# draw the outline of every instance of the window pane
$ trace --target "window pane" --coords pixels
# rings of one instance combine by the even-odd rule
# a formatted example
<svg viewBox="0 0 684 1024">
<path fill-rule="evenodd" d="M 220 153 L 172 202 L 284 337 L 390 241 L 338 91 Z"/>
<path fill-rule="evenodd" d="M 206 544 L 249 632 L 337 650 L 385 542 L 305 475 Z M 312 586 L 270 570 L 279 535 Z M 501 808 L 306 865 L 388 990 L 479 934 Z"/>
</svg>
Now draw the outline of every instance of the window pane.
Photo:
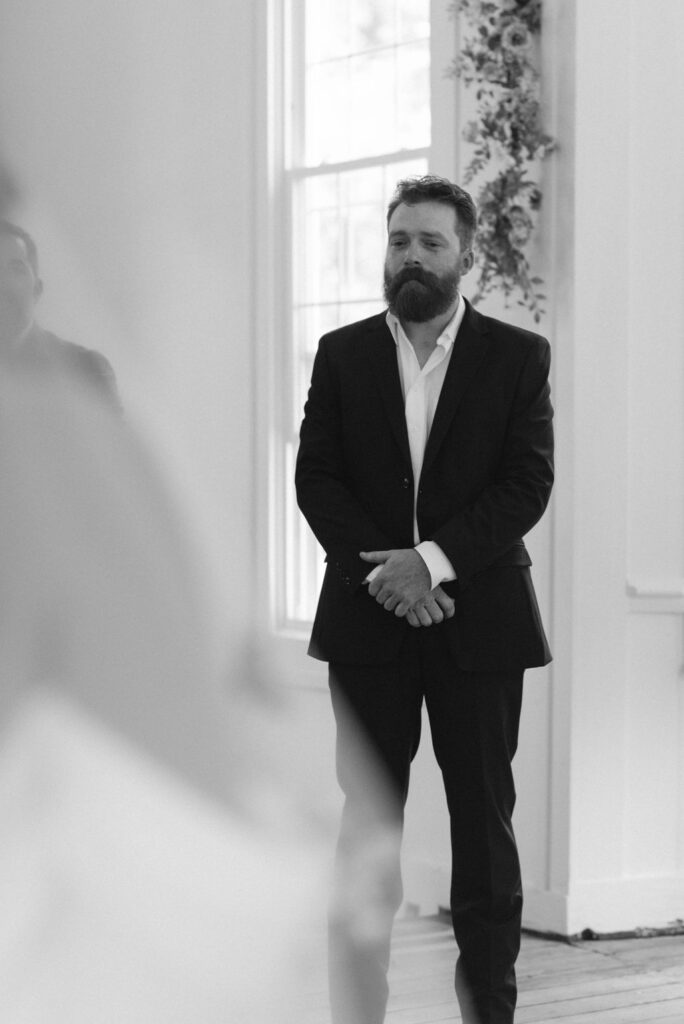
<svg viewBox="0 0 684 1024">
<path fill-rule="evenodd" d="M 396 73 L 397 95 L 395 110 L 395 137 L 398 149 L 430 144 L 431 130 L 429 106 L 430 86 L 430 57 L 429 40 L 404 45 L 397 49 L 397 69 Z"/>
<path fill-rule="evenodd" d="M 386 206 L 399 178 L 427 172 L 427 159 L 393 160 L 389 157 L 404 150 L 428 149 L 431 140 L 429 44 L 430 30 L 430 0 L 299 0 L 304 9 L 304 37 L 296 36 L 295 52 L 302 62 L 293 67 L 295 100 L 293 135 L 302 149 L 292 153 L 291 197 L 292 317 L 287 383 L 292 400 L 283 427 L 284 514 L 279 519 L 284 555 L 278 602 L 282 623 L 300 626 L 313 618 L 324 567 L 323 554 L 296 506 L 292 482 L 301 418 L 319 338 L 328 331 L 383 311 L 382 274 L 386 242 Z M 366 160 L 370 166 L 345 168 L 345 163 Z M 324 164 L 338 164 L 334 171 Z"/>
<path fill-rule="evenodd" d="M 352 47 L 351 36 L 351 14 L 349 0 L 308 0 L 306 4 L 305 31 L 306 60 L 308 64 L 324 61 L 347 55 Z"/>
<path fill-rule="evenodd" d="M 353 51 L 359 52 L 385 46 L 392 46 L 396 41 L 396 0 L 372 0 L 368 2 L 364 0 L 351 0 L 351 47 Z M 418 7 L 423 6 L 419 1 Z"/>
<path fill-rule="evenodd" d="M 293 251 L 296 255 L 294 273 L 294 300 L 296 308 L 345 303 L 382 302 L 382 270 L 385 246 L 385 218 L 386 206 L 397 180 L 408 175 L 425 173 L 427 161 L 420 159 L 304 178 L 296 184 L 293 197 L 294 225 Z"/>
<path fill-rule="evenodd" d="M 349 147 L 350 124 L 349 79 L 349 60 L 344 58 L 315 65 L 308 69 L 306 77 L 305 118 L 305 162 L 313 166 L 343 158 Z"/>
<path fill-rule="evenodd" d="M 429 145 L 430 135 L 429 28 L 429 0 L 363 0 L 323 0 L 319 3 L 308 2 L 305 49 L 305 164 L 312 166 Z"/>
<path fill-rule="evenodd" d="M 396 4 L 398 24 L 397 31 L 397 36 L 400 41 L 428 40 L 430 36 L 430 2 L 415 2 L 415 0 L 399 0 Z"/>
</svg>

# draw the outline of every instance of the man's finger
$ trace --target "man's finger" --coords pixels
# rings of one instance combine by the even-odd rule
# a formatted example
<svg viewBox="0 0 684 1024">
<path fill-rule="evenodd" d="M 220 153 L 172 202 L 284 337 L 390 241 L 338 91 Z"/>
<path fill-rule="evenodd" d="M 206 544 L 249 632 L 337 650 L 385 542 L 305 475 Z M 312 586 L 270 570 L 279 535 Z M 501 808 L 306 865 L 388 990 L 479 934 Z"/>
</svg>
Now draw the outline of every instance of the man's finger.
<svg viewBox="0 0 684 1024">
<path fill-rule="evenodd" d="M 444 619 L 444 615 L 440 606 L 436 600 L 432 599 L 425 602 L 424 606 L 431 619 L 432 622 L 437 623 L 441 623 Z"/>
<path fill-rule="evenodd" d="M 387 551 L 375 551 L 371 552 L 361 552 L 359 553 L 362 560 L 376 564 L 382 564 L 387 561 L 390 556 L 391 552 Z"/>
<path fill-rule="evenodd" d="M 396 608 L 399 603 L 399 598 L 395 595 L 390 595 L 383 603 L 383 607 L 388 611 L 392 611 Z"/>
<path fill-rule="evenodd" d="M 455 601 L 438 586 L 435 590 L 434 595 L 434 599 L 440 607 L 446 618 L 451 618 L 455 613 Z"/>
<path fill-rule="evenodd" d="M 455 602 L 447 595 L 444 596 L 436 601 L 447 619 L 453 617 L 455 613 Z"/>
<path fill-rule="evenodd" d="M 433 620 L 430 614 L 425 606 L 419 606 L 414 609 L 419 620 L 422 626 L 429 626 L 433 624 Z"/>
<path fill-rule="evenodd" d="M 410 608 L 406 614 L 406 619 L 410 626 L 415 628 L 419 628 L 421 624 L 417 617 L 415 611 Z"/>
</svg>

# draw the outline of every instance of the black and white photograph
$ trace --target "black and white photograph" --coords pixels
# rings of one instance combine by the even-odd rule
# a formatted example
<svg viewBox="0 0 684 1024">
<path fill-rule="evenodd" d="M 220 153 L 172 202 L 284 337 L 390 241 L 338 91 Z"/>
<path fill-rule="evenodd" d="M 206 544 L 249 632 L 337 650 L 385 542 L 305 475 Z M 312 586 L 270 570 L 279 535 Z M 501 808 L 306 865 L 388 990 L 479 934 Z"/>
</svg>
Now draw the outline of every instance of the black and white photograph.
<svg viewBox="0 0 684 1024">
<path fill-rule="evenodd" d="M 678 0 L 98 0 L 1 0 L 0 30 L 0 1024 L 675 1024 L 684 1020 L 684 5 Z"/>
</svg>

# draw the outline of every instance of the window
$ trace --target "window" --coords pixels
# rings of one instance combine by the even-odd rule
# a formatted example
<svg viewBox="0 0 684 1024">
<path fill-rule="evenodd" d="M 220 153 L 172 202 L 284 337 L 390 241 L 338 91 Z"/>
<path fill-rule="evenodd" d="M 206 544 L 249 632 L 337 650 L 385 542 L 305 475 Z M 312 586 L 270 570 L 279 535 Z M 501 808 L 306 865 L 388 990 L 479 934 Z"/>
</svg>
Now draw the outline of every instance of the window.
<svg viewBox="0 0 684 1024">
<path fill-rule="evenodd" d="M 278 384 L 280 392 L 280 424 L 276 424 L 272 540 L 275 570 L 271 578 L 277 626 L 283 629 L 305 629 L 312 619 L 323 570 L 323 555 L 296 505 L 293 482 L 299 427 L 318 340 L 325 331 L 381 311 L 386 206 L 398 178 L 426 172 L 434 163 L 435 95 L 445 90 L 434 74 L 435 30 L 430 0 L 291 0 L 282 7 L 284 37 L 282 184 L 284 266 L 275 269 L 282 277 L 282 350 Z M 438 77 L 443 80 L 451 55 L 443 55 Z M 452 174 L 452 166 L 436 170 Z"/>
</svg>

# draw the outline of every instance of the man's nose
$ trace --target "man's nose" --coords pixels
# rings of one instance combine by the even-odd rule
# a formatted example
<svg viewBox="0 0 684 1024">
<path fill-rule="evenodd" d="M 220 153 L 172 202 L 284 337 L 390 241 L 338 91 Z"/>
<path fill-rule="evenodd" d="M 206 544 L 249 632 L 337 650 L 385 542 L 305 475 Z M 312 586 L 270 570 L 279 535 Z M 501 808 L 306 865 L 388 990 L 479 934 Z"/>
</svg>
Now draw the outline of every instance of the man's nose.
<svg viewBox="0 0 684 1024">
<path fill-rule="evenodd" d="M 419 264 L 421 261 L 420 250 L 418 244 L 412 241 L 407 247 L 405 255 L 405 264 L 412 265 Z"/>
</svg>

